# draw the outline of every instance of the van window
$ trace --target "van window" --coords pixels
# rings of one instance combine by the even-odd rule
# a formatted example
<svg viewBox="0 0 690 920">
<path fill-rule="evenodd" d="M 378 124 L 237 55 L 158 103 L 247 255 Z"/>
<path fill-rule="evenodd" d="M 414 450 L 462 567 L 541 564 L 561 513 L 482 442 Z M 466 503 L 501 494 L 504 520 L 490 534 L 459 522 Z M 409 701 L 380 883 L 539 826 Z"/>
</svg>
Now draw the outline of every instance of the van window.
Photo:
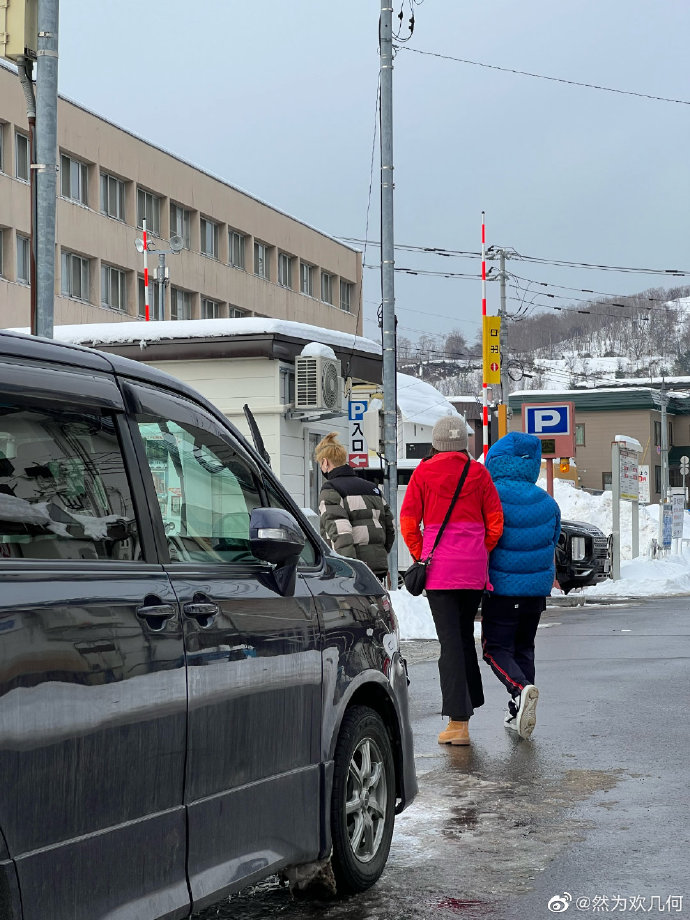
<svg viewBox="0 0 690 920">
<path fill-rule="evenodd" d="M 162 517 L 172 563 L 199 562 L 205 563 L 258 562 L 251 552 L 249 542 L 249 522 L 251 511 L 261 505 L 258 483 L 247 465 L 227 442 L 208 431 L 188 424 L 140 415 L 137 420 Z"/>
<path fill-rule="evenodd" d="M 4 405 L 0 409 L 0 558 L 103 560 L 131 560 L 139 556 L 138 531 L 114 417 L 47 410 L 37 411 Z"/>
</svg>

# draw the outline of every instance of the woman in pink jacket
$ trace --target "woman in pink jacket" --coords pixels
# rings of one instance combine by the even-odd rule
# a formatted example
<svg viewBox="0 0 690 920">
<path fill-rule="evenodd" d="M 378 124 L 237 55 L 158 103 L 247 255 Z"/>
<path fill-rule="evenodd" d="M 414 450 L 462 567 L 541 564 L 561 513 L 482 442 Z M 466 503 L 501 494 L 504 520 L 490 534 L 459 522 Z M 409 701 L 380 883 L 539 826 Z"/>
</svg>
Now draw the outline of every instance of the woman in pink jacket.
<svg viewBox="0 0 690 920">
<path fill-rule="evenodd" d="M 484 589 L 488 587 L 488 555 L 498 542 L 503 528 L 503 514 L 497 490 L 484 466 L 471 460 L 467 451 L 467 426 L 462 416 L 444 416 L 435 424 L 432 434 L 432 456 L 421 462 L 411 477 L 400 512 L 401 533 L 414 559 L 425 559 L 430 552 L 466 465 L 471 464 L 465 482 L 427 570 L 426 591 L 440 645 L 439 671 L 443 705 L 442 714 L 450 718 L 448 726 L 439 736 L 439 743 L 469 745 L 468 722 L 475 709 L 483 704 L 484 698 L 474 638 L 474 621 Z"/>
</svg>

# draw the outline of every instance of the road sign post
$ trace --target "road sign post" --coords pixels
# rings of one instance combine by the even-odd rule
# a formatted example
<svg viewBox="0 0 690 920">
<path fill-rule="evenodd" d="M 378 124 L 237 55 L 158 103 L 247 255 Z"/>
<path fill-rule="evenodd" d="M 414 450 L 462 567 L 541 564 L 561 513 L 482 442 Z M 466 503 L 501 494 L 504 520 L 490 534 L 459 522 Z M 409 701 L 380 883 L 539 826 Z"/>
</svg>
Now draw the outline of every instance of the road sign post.
<svg viewBox="0 0 690 920">
<path fill-rule="evenodd" d="M 632 501 L 632 559 L 638 558 L 639 552 L 639 482 L 638 457 L 642 450 L 642 446 L 636 439 L 621 435 L 616 435 L 612 444 L 612 531 L 613 543 L 612 566 L 612 577 L 614 581 L 620 579 L 620 500 Z"/>
<path fill-rule="evenodd" d="M 355 468 L 367 467 L 369 462 L 368 443 L 363 428 L 364 415 L 368 409 L 368 399 L 351 399 L 348 404 L 349 433 L 348 464 Z"/>
<path fill-rule="evenodd" d="M 524 432 L 536 436 L 541 440 L 542 456 L 546 463 L 547 487 L 548 493 L 553 496 L 553 459 L 558 458 L 571 458 L 575 456 L 574 432 L 574 402 L 564 403 L 522 404 L 522 427 Z"/>
<path fill-rule="evenodd" d="M 683 477 L 684 493 L 684 499 L 685 507 L 687 507 L 687 501 L 688 497 L 687 488 L 687 476 L 690 471 L 690 459 L 687 455 L 683 455 L 680 459 L 680 472 Z"/>
</svg>

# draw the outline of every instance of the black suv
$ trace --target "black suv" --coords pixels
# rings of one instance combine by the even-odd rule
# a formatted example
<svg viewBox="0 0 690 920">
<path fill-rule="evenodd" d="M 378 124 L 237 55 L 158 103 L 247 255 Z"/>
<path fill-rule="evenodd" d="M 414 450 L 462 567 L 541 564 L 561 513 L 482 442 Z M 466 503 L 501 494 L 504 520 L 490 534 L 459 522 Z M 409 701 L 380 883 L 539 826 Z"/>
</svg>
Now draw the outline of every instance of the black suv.
<svg viewBox="0 0 690 920">
<path fill-rule="evenodd" d="M 334 556 L 315 534 L 261 457 L 208 401 L 171 377 L 136 362 L 26 336 L 0 333 L 0 823 L 0 917 L 4 920 L 71 920 L 180 918 L 276 871 L 331 862 L 339 893 L 364 890 L 382 874 L 397 814 L 414 798 L 417 789 L 408 712 L 407 677 L 389 597 L 365 564 Z"/>
<path fill-rule="evenodd" d="M 557 580 L 565 594 L 574 588 L 594 585 L 609 577 L 611 569 L 610 542 L 606 535 L 596 526 L 583 522 L 562 520 L 561 531 L 555 554 Z"/>
</svg>

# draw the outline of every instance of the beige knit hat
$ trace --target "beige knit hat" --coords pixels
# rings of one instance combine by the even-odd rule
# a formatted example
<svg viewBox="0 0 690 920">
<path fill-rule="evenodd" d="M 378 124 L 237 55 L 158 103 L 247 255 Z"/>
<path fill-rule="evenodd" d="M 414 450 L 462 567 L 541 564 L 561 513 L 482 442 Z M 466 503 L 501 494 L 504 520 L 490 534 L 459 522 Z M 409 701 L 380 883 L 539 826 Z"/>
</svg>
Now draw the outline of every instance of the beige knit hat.
<svg viewBox="0 0 690 920">
<path fill-rule="evenodd" d="M 455 451 L 462 451 L 467 449 L 468 443 L 467 427 L 465 420 L 462 416 L 444 416 L 435 423 L 432 433 L 432 445 L 438 452 Z"/>
</svg>

